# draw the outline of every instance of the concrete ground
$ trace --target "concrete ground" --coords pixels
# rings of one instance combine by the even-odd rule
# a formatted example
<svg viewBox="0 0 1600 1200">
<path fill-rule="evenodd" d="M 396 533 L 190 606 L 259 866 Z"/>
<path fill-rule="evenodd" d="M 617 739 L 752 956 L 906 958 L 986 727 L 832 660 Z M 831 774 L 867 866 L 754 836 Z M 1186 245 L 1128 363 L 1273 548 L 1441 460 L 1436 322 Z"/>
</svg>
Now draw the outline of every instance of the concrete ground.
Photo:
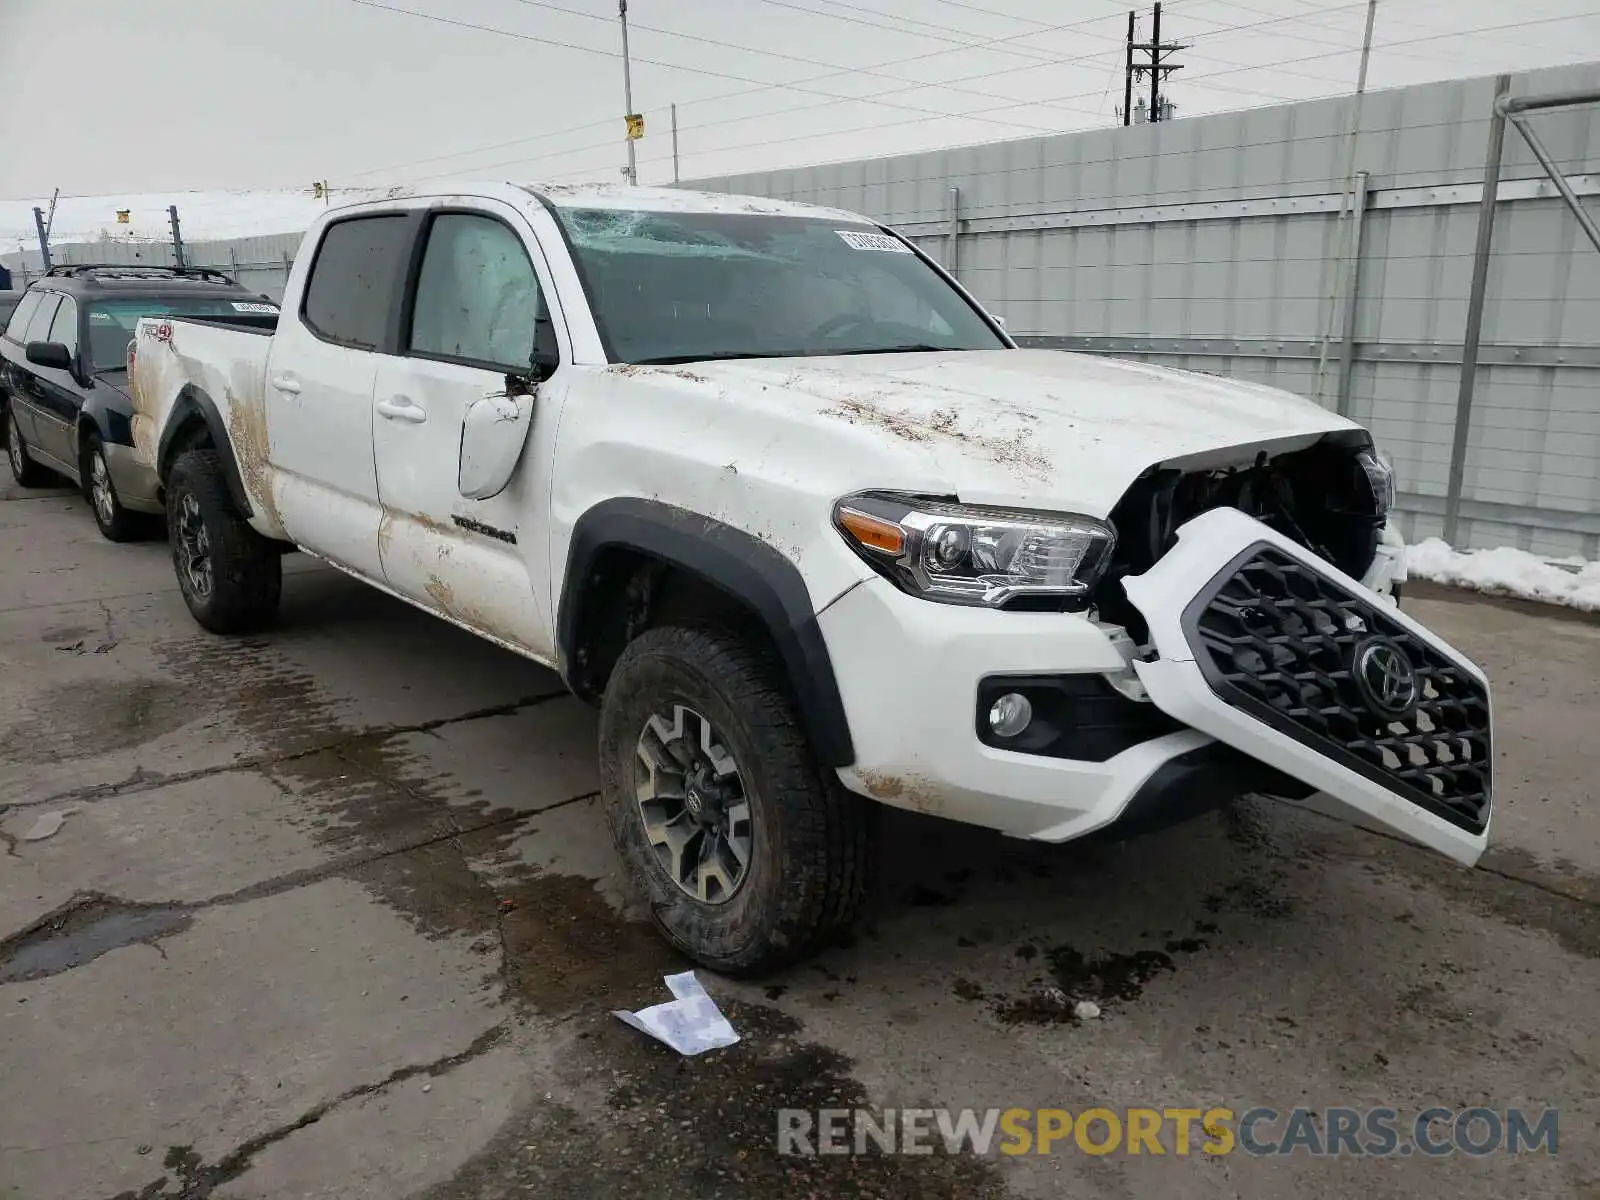
<svg viewBox="0 0 1600 1200">
<path fill-rule="evenodd" d="M 744 1038 L 736 1047 L 685 1060 L 607 1015 L 667 999 L 660 976 L 681 966 L 623 901 L 595 801 L 595 719 L 546 672 L 308 561 L 291 558 L 280 627 L 263 637 L 226 641 L 198 630 L 179 600 L 165 543 L 114 546 L 101 540 L 79 497 L 9 491 L 0 499 L 0 1196 L 26 1200 L 333 1197 L 871 1197 L 1600 1196 L 1599 822 L 1590 809 L 1600 766 L 1600 625 L 1458 597 L 1409 599 L 1406 606 L 1484 662 L 1497 687 L 1500 772 L 1494 851 L 1470 873 L 1396 841 L 1272 803 L 1253 804 L 1131 842 L 1041 848 L 912 817 L 887 822 L 881 893 L 857 939 L 778 979 L 743 984 L 701 974 Z M 1559 1154 L 1371 1160 L 1137 1155 L 777 1157 L 776 1108 L 875 1107 L 1394 1107 L 1559 1107 Z M 1099 1019 L 1066 1021 L 1051 988 L 1100 999 Z"/>
</svg>

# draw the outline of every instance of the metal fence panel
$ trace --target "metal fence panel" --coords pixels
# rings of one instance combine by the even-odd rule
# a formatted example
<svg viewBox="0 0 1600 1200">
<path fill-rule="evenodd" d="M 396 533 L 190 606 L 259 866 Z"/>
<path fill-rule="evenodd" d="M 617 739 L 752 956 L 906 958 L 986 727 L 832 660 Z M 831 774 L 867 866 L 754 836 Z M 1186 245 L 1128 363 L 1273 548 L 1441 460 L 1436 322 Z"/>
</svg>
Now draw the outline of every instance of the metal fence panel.
<svg viewBox="0 0 1600 1200">
<path fill-rule="evenodd" d="M 1222 115 L 686 184 L 853 208 L 904 229 L 935 257 L 947 260 L 949 188 L 960 190 L 958 276 L 1018 334 L 1039 344 L 1120 355 L 1262 382 L 1334 403 L 1338 390 L 1341 295 L 1330 304 L 1329 262 L 1339 252 L 1338 219 L 1350 99 L 1340 98 Z M 1394 455 L 1402 480 L 1402 524 L 1409 537 L 1435 536 L 1442 528 L 1475 237 L 1495 80 L 1484 77 L 1373 93 L 1364 101 L 1354 159 L 1371 192 L 1363 221 L 1348 408 Z M 1522 139 L 1507 137 L 1457 540 L 1468 546 L 1511 544 L 1545 554 L 1600 557 L 1600 262 Z M 1600 195 L 1600 113 L 1591 108 L 1542 113 L 1533 119 L 1578 194 Z M 1600 63 L 1514 75 L 1512 95 L 1583 90 L 1600 86 Z M 1320 378 L 1317 355 L 1325 331 L 1336 339 Z"/>
</svg>

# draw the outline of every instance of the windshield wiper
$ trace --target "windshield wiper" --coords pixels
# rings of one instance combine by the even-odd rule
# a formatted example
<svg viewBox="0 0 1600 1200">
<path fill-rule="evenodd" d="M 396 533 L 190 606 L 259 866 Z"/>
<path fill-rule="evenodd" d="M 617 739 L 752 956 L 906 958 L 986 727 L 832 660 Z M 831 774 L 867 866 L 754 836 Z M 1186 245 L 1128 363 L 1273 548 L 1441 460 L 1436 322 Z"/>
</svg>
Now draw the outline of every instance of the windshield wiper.
<svg viewBox="0 0 1600 1200">
<path fill-rule="evenodd" d="M 724 360 L 785 358 L 799 356 L 794 352 L 757 352 L 740 350 L 665 356 L 631 360 L 629 365 L 678 365 L 698 362 Z"/>
<path fill-rule="evenodd" d="M 964 347 L 921 343 L 843 350 L 828 352 L 839 356 L 854 355 L 954 351 L 961 351 Z"/>
</svg>

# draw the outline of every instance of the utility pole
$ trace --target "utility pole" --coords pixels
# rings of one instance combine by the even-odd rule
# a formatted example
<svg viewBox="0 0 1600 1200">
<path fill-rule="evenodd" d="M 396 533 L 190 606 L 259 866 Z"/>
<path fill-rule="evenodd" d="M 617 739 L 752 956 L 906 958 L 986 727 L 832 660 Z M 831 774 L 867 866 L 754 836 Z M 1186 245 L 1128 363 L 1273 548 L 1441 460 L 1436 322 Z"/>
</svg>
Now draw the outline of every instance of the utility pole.
<svg viewBox="0 0 1600 1200">
<path fill-rule="evenodd" d="M 1125 89 L 1123 109 L 1123 124 L 1127 127 L 1131 122 L 1133 81 L 1134 77 L 1134 51 L 1136 31 L 1136 12 L 1129 11 L 1126 44 L 1125 79 Z"/>
<path fill-rule="evenodd" d="M 673 179 L 675 184 L 679 182 L 679 160 L 678 129 L 676 105 L 674 102 L 671 106 L 671 125 L 672 145 Z"/>
<path fill-rule="evenodd" d="M 1162 121 L 1172 110 L 1171 102 L 1163 97 L 1163 85 L 1171 73 L 1182 68 L 1182 64 L 1167 62 L 1167 56 L 1190 47 L 1176 43 L 1162 43 L 1161 38 L 1161 4 L 1153 5 L 1152 41 L 1145 43 L 1134 42 L 1136 13 L 1130 11 L 1127 52 L 1123 125 L 1134 124 L 1133 92 L 1134 82 L 1141 76 L 1148 75 L 1150 82 L 1150 98 L 1148 116 L 1150 122 Z M 1148 55 L 1148 63 L 1134 63 L 1134 51 L 1142 52 Z"/>
<path fill-rule="evenodd" d="M 33 210 L 41 254 L 43 273 L 48 274 L 52 266 L 49 247 L 49 236 L 44 213 L 41 207 L 35 206 Z"/>
<path fill-rule="evenodd" d="M 169 208 L 169 214 L 173 247 L 176 264 L 180 269 L 186 266 L 184 245 L 182 240 L 177 206 L 172 204 Z"/>
<path fill-rule="evenodd" d="M 627 14 L 627 0 L 618 0 L 621 28 L 627 131 L 627 165 L 624 171 L 630 185 L 637 185 L 637 170 L 635 145 L 638 117 L 633 108 L 631 89 L 631 66 L 628 43 Z"/>
</svg>

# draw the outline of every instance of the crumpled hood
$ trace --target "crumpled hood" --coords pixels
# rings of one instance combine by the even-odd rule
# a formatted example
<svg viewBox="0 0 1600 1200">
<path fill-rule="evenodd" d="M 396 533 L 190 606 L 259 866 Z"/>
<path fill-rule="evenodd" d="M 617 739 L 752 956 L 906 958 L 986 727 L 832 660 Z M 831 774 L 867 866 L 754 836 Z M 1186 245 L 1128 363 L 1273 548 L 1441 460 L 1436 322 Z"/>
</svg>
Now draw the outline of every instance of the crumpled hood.
<svg viewBox="0 0 1600 1200">
<path fill-rule="evenodd" d="M 886 446 L 895 468 L 878 486 L 957 494 L 963 501 L 1074 511 L 1104 517 L 1142 471 L 1162 462 L 1194 467 L 1247 460 L 1259 448 L 1276 454 L 1308 445 L 1327 432 L 1356 428 L 1353 422 L 1282 390 L 1191 372 L 1096 356 L 1043 350 L 998 350 L 693 363 L 679 373 L 735 392 L 758 392 L 770 405 L 813 410 L 815 418 L 872 441 L 880 461 Z"/>
</svg>

